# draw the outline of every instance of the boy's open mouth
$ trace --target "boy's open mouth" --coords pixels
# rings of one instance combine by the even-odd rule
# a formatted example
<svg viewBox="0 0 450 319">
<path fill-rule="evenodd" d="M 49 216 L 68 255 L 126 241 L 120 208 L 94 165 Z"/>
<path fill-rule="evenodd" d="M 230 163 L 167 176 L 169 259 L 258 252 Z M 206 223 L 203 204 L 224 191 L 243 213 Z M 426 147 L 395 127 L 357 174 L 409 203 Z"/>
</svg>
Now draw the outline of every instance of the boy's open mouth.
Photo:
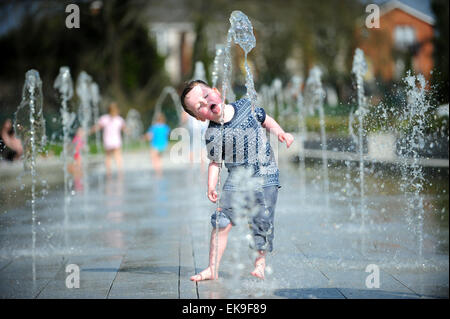
<svg viewBox="0 0 450 319">
<path fill-rule="evenodd" d="M 220 106 L 216 104 L 211 104 L 210 108 L 213 113 L 218 114 L 220 111 Z"/>
</svg>

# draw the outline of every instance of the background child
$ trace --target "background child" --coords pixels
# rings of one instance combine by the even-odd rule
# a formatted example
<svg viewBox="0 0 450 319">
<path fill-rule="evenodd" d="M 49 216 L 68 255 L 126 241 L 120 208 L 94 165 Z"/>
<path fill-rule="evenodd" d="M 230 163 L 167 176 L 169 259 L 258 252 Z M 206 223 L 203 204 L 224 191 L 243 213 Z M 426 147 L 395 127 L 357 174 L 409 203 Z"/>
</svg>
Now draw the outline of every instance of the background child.
<svg viewBox="0 0 450 319">
<path fill-rule="evenodd" d="M 233 219 L 234 212 L 233 207 L 238 189 L 234 178 L 239 167 L 243 167 L 253 170 L 253 176 L 261 182 L 261 188 L 253 190 L 256 194 L 256 201 L 248 206 L 258 205 L 258 211 L 251 221 L 251 226 L 255 245 L 258 255 L 255 260 L 255 267 L 251 274 L 259 278 L 264 278 L 266 252 L 273 250 L 273 237 L 274 233 L 273 224 L 275 208 L 279 186 L 279 172 L 271 146 L 260 131 L 261 126 L 277 136 L 280 142 L 285 142 L 288 148 L 293 142 L 292 135 L 284 132 L 275 120 L 266 114 L 263 108 L 255 108 L 253 114 L 249 99 L 242 99 L 230 104 L 223 104 L 220 92 L 215 88 L 210 88 L 205 82 L 197 80 L 189 83 L 185 88 L 181 96 L 181 103 L 186 112 L 198 120 L 203 121 L 209 120 L 210 122 L 206 135 L 207 155 L 211 161 L 208 168 L 208 187 L 207 196 L 214 204 L 218 198 L 216 188 L 222 160 L 228 158 L 225 163 L 229 173 L 223 187 L 219 211 L 214 213 L 211 217 L 211 223 L 214 228 L 217 222 L 219 226 L 217 248 L 215 238 L 215 230 L 211 231 L 209 262 L 209 266 L 197 275 L 192 276 L 190 280 L 197 281 L 211 279 L 217 279 L 220 261 L 226 247 L 229 232 L 234 224 Z M 265 143 L 266 156 L 264 161 L 259 160 L 257 152 L 249 151 L 251 146 Z M 232 154 L 225 154 L 226 150 L 232 148 Z M 223 127 L 219 123 L 223 120 Z M 244 133 L 245 137 L 238 135 Z"/>
<path fill-rule="evenodd" d="M 151 160 L 154 168 L 158 175 L 158 176 L 162 176 L 162 168 L 161 153 L 167 148 L 168 144 L 168 140 L 170 129 L 166 122 L 165 116 L 161 112 L 157 118 L 156 123 L 150 126 L 146 134 L 147 141 L 150 141 L 151 151 L 150 149 Z"/>
<path fill-rule="evenodd" d="M 122 174 L 122 153 L 121 149 L 122 145 L 122 138 L 121 133 L 122 131 L 126 132 L 126 127 L 124 119 L 120 115 L 119 109 L 117 103 L 113 102 L 109 105 L 108 114 L 103 115 L 99 118 L 98 123 L 91 128 L 91 134 L 100 129 L 103 129 L 103 144 L 106 155 L 105 162 L 107 176 L 111 176 L 111 165 L 113 157 L 115 161 L 117 169 L 120 175 Z"/>
</svg>

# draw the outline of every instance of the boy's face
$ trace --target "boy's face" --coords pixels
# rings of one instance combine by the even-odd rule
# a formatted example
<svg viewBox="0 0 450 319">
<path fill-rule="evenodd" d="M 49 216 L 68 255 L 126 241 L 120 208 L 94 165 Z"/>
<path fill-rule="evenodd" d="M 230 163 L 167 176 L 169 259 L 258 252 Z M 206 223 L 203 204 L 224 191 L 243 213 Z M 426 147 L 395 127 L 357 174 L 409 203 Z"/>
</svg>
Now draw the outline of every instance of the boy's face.
<svg viewBox="0 0 450 319">
<path fill-rule="evenodd" d="M 185 97 L 184 102 L 187 108 L 195 115 L 198 120 L 203 121 L 208 120 L 216 122 L 220 122 L 221 114 L 223 109 L 222 105 L 222 101 L 220 93 L 216 88 L 211 88 L 201 84 L 197 84 Z"/>
</svg>

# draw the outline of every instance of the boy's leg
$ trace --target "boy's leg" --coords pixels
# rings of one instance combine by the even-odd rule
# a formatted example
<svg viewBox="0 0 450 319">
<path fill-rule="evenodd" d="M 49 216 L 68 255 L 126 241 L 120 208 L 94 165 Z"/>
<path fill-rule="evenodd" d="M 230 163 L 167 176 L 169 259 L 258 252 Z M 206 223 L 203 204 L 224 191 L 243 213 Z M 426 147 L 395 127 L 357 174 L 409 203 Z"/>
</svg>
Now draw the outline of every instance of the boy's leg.
<svg viewBox="0 0 450 319">
<path fill-rule="evenodd" d="M 252 222 L 252 229 L 255 242 L 255 247 L 258 251 L 258 255 L 255 260 L 255 268 L 251 273 L 253 276 L 264 279 L 265 261 L 266 252 L 271 252 L 273 248 L 274 228 L 274 215 L 278 192 L 278 186 L 265 187 L 263 193 L 258 194 L 265 197 L 257 199 L 257 204 L 262 206 L 259 212 L 253 219 Z"/>
<path fill-rule="evenodd" d="M 217 268 L 215 263 L 216 261 L 216 230 L 213 228 L 211 232 L 210 244 L 209 261 L 209 266 L 198 274 L 191 277 L 190 279 L 193 281 L 199 281 L 204 280 L 217 279 L 218 277 L 220 261 L 226 248 L 229 231 L 231 230 L 233 224 L 229 223 L 225 228 L 219 228 L 218 234 L 217 253 Z M 217 269 L 217 273 L 215 276 L 214 273 Z"/>
</svg>

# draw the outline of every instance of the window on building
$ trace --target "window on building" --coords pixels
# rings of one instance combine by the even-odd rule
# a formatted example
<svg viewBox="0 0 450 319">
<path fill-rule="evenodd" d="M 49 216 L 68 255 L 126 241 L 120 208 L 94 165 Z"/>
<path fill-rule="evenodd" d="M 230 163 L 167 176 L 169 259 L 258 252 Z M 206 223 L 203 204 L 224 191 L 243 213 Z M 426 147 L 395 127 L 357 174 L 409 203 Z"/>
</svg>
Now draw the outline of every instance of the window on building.
<svg viewBox="0 0 450 319">
<path fill-rule="evenodd" d="M 397 49 L 399 49 L 404 50 L 409 48 L 415 44 L 416 42 L 416 36 L 414 28 L 410 26 L 397 26 L 394 30 L 394 44 Z"/>
</svg>

